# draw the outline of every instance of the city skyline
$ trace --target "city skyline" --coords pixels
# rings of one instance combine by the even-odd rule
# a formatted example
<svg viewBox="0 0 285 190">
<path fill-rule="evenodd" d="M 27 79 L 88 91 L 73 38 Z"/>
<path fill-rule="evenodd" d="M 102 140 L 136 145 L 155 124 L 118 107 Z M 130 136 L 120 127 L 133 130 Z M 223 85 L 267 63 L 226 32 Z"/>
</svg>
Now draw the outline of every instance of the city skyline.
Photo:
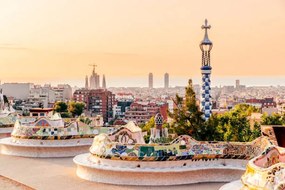
<svg viewBox="0 0 285 190">
<path fill-rule="evenodd" d="M 180 82 L 175 82 L 176 78 L 194 78 L 200 76 L 200 51 L 197 45 L 203 36 L 200 29 L 201 23 L 206 17 L 215 25 L 211 30 L 211 38 L 216 42 L 212 58 L 215 69 L 212 75 L 221 78 L 232 76 L 248 77 L 273 76 L 283 77 L 285 54 L 283 32 L 285 28 L 285 2 L 280 0 L 274 3 L 266 1 L 244 1 L 236 3 L 223 0 L 216 2 L 209 1 L 205 2 L 178 1 L 150 2 L 128 1 L 119 3 L 115 1 L 91 1 L 75 2 L 59 1 L 51 3 L 47 1 L 31 1 L 26 2 L 18 1 L 2 1 L 0 8 L 0 20 L 1 26 L 0 37 L 1 81 L 6 82 L 28 82 L 41 83 L 73 81 L 73 85 L 79 85 L 84 86 L 84 76 L 91 73 L 88 65 L 95 62 L 98 66 L 98 73 L 105 74 L 108 79 L 108 86 L 112 86 L 112 79 L 121 78 L 121 83 L 126 78 L 137 78 L 144 77 L 150 70 L 157 76 L 163 75 L 166 71 L 171 71 L 171 85 Z M 206 11 L 206 15 L 200 13 L 201 8 Z M 137 86 L 145 86 L 148 84 L 138 83 Z M 243 14 L 235 14 L 242 10 Z M 133 86 L 131 83 L 125 86 Z"/>
<path fill-rule="evenodd" d="M 227 86 L 235 86 L 236 80 L 240 80 L 241 85 L 252 86 L 285 86 L 285 77 L 279 76 L 275 77 L 265 76 L 256 77 L 240 76 L 230 76 L 220 77 L 212 76 L 212 87 Z M 145 77 L 111 77 L 105 76 L 108 78 L 107 87 L 148 87 L 148 73 Z M 79 80 L 68 80 L 70 79 L 62 80 L 49 80 L 40 82 L 38 81 L 9 81 L 1 80 L 1 84 L 8 83 L 32 83 L 38 85 L 50 84 L 55 86 L 58 84 L 68 84 L 74 87 L 78 87 L 82 88 L 85 87 L 85 82 L 84 77 Z M 188 76 L 190 77 L 177 77 L 170 75 L 171 77 L 169 81 L 169 87 L 182 86 L 186 86 L 189 79 L 193 79 L 193 84 L 197 84 L 201 85 L 201 77 L 198 76 L 194 77 Z M 153 79 L 153 88 L 164 88 L 164 75 L 160 75 L 158 76 L 154 74 Z"/>
</svg>

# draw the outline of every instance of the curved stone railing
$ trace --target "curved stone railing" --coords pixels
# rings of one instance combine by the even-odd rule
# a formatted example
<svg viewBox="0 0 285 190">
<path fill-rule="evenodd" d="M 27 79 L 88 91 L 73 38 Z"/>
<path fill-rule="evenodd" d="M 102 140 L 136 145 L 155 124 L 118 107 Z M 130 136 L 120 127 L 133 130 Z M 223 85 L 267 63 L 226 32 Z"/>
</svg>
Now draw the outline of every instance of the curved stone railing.
<svg viewBox="0 0 285 190">
<path fill-rule="evenodd" d="M 98 182 L 123 185 L 151 185 L 155 186 L 187 184 L 206 182 L 229 182 L 238 179 L 244 171 L 245 166 L 247 161 L 235 159 L 212 159 L 207 161 L 202 159 L 198 160 L 192 160 L 160 161 L 143 161 L 119 160 L 101 158 L 95 157 L 89 154 L 82 154 L 76 156 L 73 160 L 77 166 L 77 170 L 76 172 L 79 177 L 83 179 Z"/>
<path fill-rule="evenodd" d="M 18 122 L 16 122 L 11 137 L 0 139 L 0 153 L 2 154 L 18 156 L 31 157 L 72 157 L 79 154 L 88 152 L 89 149 L 94 137 L 100 132 L 100 128 L 96 127 L 86 126 L 85 124 L 78 122 L 74 122 L 70 125 L 66 127 L 38 126 L 28 126 L 22 125 Z"/>
<path fill-rule="evenodd" d="M 172 185 L 205 182 L 227 182 L 239 179 L 245 169 L 248 160 L 262 152 L 263 148 L 271 145 L 271 142 L 265 137 L 261 137 L 252 142 L 248 143 L 218 142 L 200 142 L 195 140 L 189 136 L 184 135 L 177 138 L 169 144 L 135 144 L 128 140 L 129 143 L 116 142 L 116 140 L 120 140 L 123 134 L 118 132 L 110 135 L 105 134 L 101 134 L 95 137 L 89 153 L 76 156 L 74 160 L 77 166 L 77 174 L 80 178 L 92 181 L 115 184 L 134 185 Z M 118 138 L 113 139 L 116 134 Z"/>
<path fill-rule="evenodd" d="M 34 120 L 28 120 L 22 121 L 27 124 L 21 124 L 18 120 L 16 121 L 12 132 L 11 137 L 0 139 L 0 153 L 8 155 L 22 156 L 27 157 L 69 157 L 88 152 L 89 149 L 94 137 L 100 133 L 100 127 L 91 126 L 79 121 L 66 124 L 60 117 L 46 118 L 42 117 Z"/>
</svg>

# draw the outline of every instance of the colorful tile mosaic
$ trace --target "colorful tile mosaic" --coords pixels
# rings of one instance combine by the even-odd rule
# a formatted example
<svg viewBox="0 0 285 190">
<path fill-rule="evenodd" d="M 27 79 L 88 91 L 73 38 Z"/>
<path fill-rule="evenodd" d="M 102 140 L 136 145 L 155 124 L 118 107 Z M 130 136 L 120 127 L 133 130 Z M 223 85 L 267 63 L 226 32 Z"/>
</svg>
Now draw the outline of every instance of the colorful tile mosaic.
<svg viewBox="0 0 285 190">
<path fill-rule="evenodd" d="M 241 178 L 244 185 L 244 189 L 255 190 L 273 190 L 284 189 L 285 185 L 285 149 L 280 147 L 274 146 L 266 148 L 264 152 L 260 155 L 254 159 L 250 160 L 247 166 L 245 174 Z"/>
<path fill-rule="evenodd" d="M 188 160 L 186 159 L 198 160 L 203 159 L 203 160 L 224 158 L 222 159 L 243 159 L 248 160 L 262 152 L 263 148 L 271 145 L 271 143 L 267 137 L 261 137 L 252 142 L 246 143 L 214 142 L 216 143 L 206 142 L 199 142 L 188 136 L 184 135 L 177 138 L 169 144 L 136 144 L 136 141 L 129 136 L 130 134 L 127 135 L 131 141 L 120 141 L 120 138 L 114 138 L 116 133 L 110 134 L 112 135 L 102 134 L 95 137 L 90 151 L 93 156 L 109 159 L 116 159 L 134 161 L 158 161 L 181 160 Z M 121 132 L 118 130 L 117 134 Z"/>
<path fill-rule="evenodd" d="M 4 117 L 0 117 L 0 128 L 2 128 L 13 127 L 15 122 L 17 118 L 17 115 L 15 114 L 10 114 Z"/>
<path fill-rule="evenodd" d="M 33 122 L 26 124 L 22 124 L 18 121 L 15 122 L 14 128 L 11 136 L 15 138 L 30 139 L 53 140 L 59 140 L 79 138 L 92 138 L 100 133 L 100 127 L 96 126 L 88 125 L 80 121 L 75 121 L 70 123 L 66 123 L 60 118 L 53 120 L 48 119 L 50 118 L 39 118 Z"/>
</svg>

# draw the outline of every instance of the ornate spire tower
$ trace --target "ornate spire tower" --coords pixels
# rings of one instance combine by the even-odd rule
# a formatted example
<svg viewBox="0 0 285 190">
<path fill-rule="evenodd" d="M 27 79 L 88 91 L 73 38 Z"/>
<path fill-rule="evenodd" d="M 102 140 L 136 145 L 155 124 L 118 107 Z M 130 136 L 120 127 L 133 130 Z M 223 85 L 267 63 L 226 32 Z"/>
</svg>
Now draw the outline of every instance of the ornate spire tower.
<svg viewBox="0 0 285 190">
<path fill-rule="evenodd" d="M 205 31 L 204 39 L 202 40 L 200 44 L 200 48 L 202 52 L 202 65 L 201 69 L 202 77 L 202 89 L 201 106 L 202 110 L 204 113 L 204 117 L 207 121 L 210 117 L 212 112 L 211 93 L 211 86 L 210 88 L 211 82 L 210 77 L 212 68 L 210 62 L 210 52 L 212 48 L 213 45 L 211 41 L 209 40 L 208 35 L 208 29 L 212 28 L 211 27 L 208 23 L 207 18 L 204 25 L 202 25 L 202 29 L 206 30 Z"/>
</svg>

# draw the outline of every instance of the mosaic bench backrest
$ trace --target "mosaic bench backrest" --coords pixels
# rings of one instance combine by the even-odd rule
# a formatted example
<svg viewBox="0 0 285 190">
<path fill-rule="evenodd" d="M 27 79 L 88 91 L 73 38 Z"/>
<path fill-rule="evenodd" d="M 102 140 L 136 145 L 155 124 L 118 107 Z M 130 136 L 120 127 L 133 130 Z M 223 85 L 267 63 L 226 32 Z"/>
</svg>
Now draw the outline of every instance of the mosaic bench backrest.
<svg viewBox="0 0 285 190">
<path fill-rule="evenodd" d="M 249 160 L 253 158 L 262 153 L 265 149 L 266 148 L 273 145 L 273 144 L 268 137 L 260 137 L 251 142 L 219 142 L 220 145 L 225 144 L 226 146 L 223 157 L 225 158 L 244 159 Z"/>
<path fill-rule="evenodd" d="M 262 155 L 253 160 L 253 163 L 257 166 L 261 168 L 267 168 L 271 166 L 281 162 L 285 164 L 285 153 L 281 154 L 277 148 L 273 146 L 265 150 Z"/>
<path fill-rule="evenodd" d="M 42 126 L 31 126 L 21 125 L 17 120 L 16 122 L 12 133 L 11 136 L 16 138 L 33 139 L 51 140 L 56 139 L 61 139 L 80 138 L 92 138 L 97 135 L 98 135 L 100 131 L 100 127 L 89 126 L 81 122 L 73 122 L 71 123 L 67 126 L 59 126 L 57 127 L 49 126 L 47 122 L 47 121 L 43 120 L 39 120 L 37 123 L 41 122 L 42 123 L 43 122 L 47 123 L 46 125 Z"/>
<path fill-rule="evenodd" d="M 265 136 L 269 137 L 270 141 L 272 142 L 276 145 L 278 145 L 276 135 L 274 131 L 273 126 L 261 126 L 261 131 L 263 136 Z"/>
<path fill-rule="evenodd" d="M 141 131 L 139 132 L 133 132 L 129 130 L 130 129 L 124 127 L 120 127 L 120 128 L 111 134 L 109 134 L 109 137 L 111 141 L 117 142 L 121 144 L 137 144 L 135 143 L 141 144 L 145 144 L 145 142 Z"/>
<path fill-rule="evenodd" d="M 2 117 L 4 118 L 0 118 L 0 127 L 13 127 L 14 123 L 11 119 L 12 118 L 6 117 Z"/>
<path fill-rule="evenodd" d="M 272 147 L 267 147 L 263 153 L 257 157 L 249 161 L 247 165 L 246 170 L 241 179 L 244 186 L 248 189 L 259 189 L 270 190 L 285 189 L 285 153 L 281 153 L 279 151 L 285 152 L 285 149 L 275 146 L 270 146 Z"/>
<path fill-rule="evenodd" d="M 0 128 L 3 127 L 13 127 L 15 122 L 17 118 L 17 115 L 15 114 L 10 114 L 5 117 L 0 117 Z"/>
<path fill-rule="evenodd" d="M 263 137 L 254 141 L 250 143 L 231 143 L 219 142 L 215 143 L 203 142 L 199 142 L 188 136 L 181 136 L 179 137 L 169 144 L 125 144 L 113 141 L 108 135 L 104 134 L 100 134 L 94 138 L 94 141 L 89 151 L 94 155 L 98 157 L 110 159 L 118 158 L 124 160 L 146 160 L 151 161 L 158 160 L 162 161 L 169 160 L 181 160 L 192 159 L 196 160 L 203 159 L 215 159 L 219 158 L 232 159 L 249 159 L 255 156 L 262 151 L 260 147 L 270 145 L 267 139 L 262 140 Z"/>
</svg>

